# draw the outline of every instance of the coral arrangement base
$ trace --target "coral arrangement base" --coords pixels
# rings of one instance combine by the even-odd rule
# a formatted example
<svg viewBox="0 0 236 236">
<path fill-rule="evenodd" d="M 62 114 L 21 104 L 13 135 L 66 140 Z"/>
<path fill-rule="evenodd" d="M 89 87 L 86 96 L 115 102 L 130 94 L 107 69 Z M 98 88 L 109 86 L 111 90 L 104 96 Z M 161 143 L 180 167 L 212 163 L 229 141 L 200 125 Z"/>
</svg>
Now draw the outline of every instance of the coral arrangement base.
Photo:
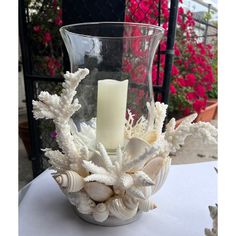
<svg viewBox="0 0 236 236">
<path fill-rule="evenodd" d="M 77 215 L 83 220 L 89 223 L 102 226 L 109 227 L 120 226 L 129 224 L 141 218 L 142 214 L 143 213 L 137 213 L 134 217 L 127 220 L 122 220 L 112 216 L 110 216 L 103 222 L 99 222 L 94 220 L 93 216 L 88 214 L 83 214 L 78 211 L 75 206 L 72 206 L 76 215 Z"/>
</svg>

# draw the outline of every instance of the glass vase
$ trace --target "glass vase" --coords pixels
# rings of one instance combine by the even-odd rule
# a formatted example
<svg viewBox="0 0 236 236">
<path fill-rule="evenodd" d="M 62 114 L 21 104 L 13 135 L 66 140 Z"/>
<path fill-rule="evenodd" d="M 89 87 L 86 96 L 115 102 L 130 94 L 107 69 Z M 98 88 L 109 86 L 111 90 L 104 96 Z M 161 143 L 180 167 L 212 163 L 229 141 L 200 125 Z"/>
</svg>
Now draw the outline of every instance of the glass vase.
<svg viewBox="0 0 236 236">
<path fill-rule="evenodd" d="M 96 141 L 102 143 L 111 156 L 119 146 L 121 147 L 125 145 L 124 130 L 125 122 L 128 115 L 129 111 L 133 114 L 133 122 L 137 122 L 142 117 L 147 118 L 148 114 L 147 103 L 154 104 L 152 81 L 152 66 L 154 57 L 158 46 L 164 32 L 163 28 L 153 25 L 136 23 L 112 22 L 97 22 L 95 23 L 83 23 L 63 26 L 60 31 L 62 37 L 69 55 L 71 72 L 75 72 L 80 68 L 85 68 L 90 69 L 86 79 L 82 80 L 77 90 L 77 97 L 81 106 L 80 110 L 73 118 L 74 122 L 79 130 L 82 122 L 90 122 L 91 119 L 96 118 Z M 110 218 L 101 225 L 116 225 L 127 224 L 138 218 L 136 214 L 134 218 L 127 221 L 118 220 L 115 222 Z M 82 218 L 90 222 L 92 218 L 88 216 L 82 216 Z"/>
</svg>

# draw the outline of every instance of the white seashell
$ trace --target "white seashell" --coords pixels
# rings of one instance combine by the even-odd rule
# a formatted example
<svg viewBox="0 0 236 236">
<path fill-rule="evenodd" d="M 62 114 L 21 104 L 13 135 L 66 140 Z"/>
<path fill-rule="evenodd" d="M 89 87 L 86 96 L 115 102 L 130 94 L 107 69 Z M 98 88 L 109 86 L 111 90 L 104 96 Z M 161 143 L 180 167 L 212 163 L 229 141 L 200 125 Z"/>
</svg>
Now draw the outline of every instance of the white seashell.
<svg viewBox="0 0 236 236">
<path fill-rule="evenodd" d="M 151 147 L 149 143 L 148 143 L 143 139 L 135 137 L 134 137 L 130 139 L 126 146 L 126 150 L 131 159 L 140 155 L 143 153 L 144 153 L 145 150 L 150 148 Z"/>
<path fill-rule="evenodd" d="M 101 222 L 105 221 L 108 217 L 109 215 L 109 211 L 106 205 L 107 204 L 102 203 L 98 203 L 100 204 L 97 204 L 93 211 L 93 217 L 96 221 Z"/>
<path fill-rule="evenodd" d="M 112 198 L 114 199 L 110 199 L 107 204 L 108 204 L 108 207 L 111 214 L 112 215 L 120 219 L 125 220 L 129 219 L 136 215 L 138 207 L 134 208 L 135 209 L 130 209 L 127 207 L 125 205 L 122 199 L 123 198 Z"/>
<path fill-rule="evenodd" d="M 81 190 L 84 186 L 84 180 L 79 174 L 75 172 L 70 170 L 71 171 L 67 171 L 63 174 L 57 175 L 54 177 L 56 181 L 61 187 L 65 188 L 66 191 L 71 192 L 77 192 Z"/>
<path fill-rule="evenodd" d="M 72 205 L 77 206 L 79 204 L 80 200 L 80 198 L 79 198 L 80 196 L 79 192 L 69 192 L 71 193 L 67 192 L 66 195 L 69 201 Z"/>
<path fill-rule="evenodd" d="M 143 171 L 144 172 L 155 182 L 155 184 L 152 188 L 152 194 L 158 191 L 161 187 L 165 181 L 166 177 L 167 177 L 171 160 L 169 157 L 165 158 L 159 157 L 157 157 L 151 160 L 144 166 Z"/>
<path fill-rule="evenodd" d="M 137 171 L 133 174 L 134 180 L 134 182 L 137 187 L 137 185 L 140 186 L 151 186 L 156 184 L 153 181 L 145 172 L 141 171 Z"/>
<path fill-rule="evenodd" d="M 95 201 L 100 202 L 106 201 L 109 198 L 113 195 L 113 193 L 112 189 L 104 184 L 97 182 L 87 182 L 86 184 L 85 182 L 84 188 L 89 197 Z"/>
<path fill-rule="evenodd" d="M 157 176 L 155 185 L 152 188 L 152 194 L 156 193 L 162 186 L 164 183 L 166 179 L 169 172 L 169 168 L 171 164 L 171 158 L 169 157 L 165 158 L 164 161 L 163 166 L 158 174 L 158 176 Z"/>
<path fill-rule="evenodd" d="M 79 202 L 77 206 L 77 209 L 80 213 L 85 214 L 91 214 L 93 211 L 96 205 L 94 201 L 91 199 L 89 197 L 85 192 L 81 191 L 79 193 Z"/>
<path fill-rule="evenodd" d="M 137 208 L 139 203 L 137 199 L 134 198 L 129 196 L 129 195 L 126 194 L 125 196 L 124 194 L 123 201 L 126 207 L 130 209 L 134 209 Z"/>
<path fill-rule="evenodd" d="M 143 190 L 141 190 L 138 188 L 134 186 L 131 187 L 126 190 L 129 195 L 135 198 L 144 199 L 145 199 L 145 197 L 142 191 Z"/>
<path fill-rule="evenodd" d="M 157 207 L 156 204 L 149 200 L 139 200 L 139 209 L 140 211 L 149 212 L 147 211 L 152 210 L 156 208 Z"/>
</svg>

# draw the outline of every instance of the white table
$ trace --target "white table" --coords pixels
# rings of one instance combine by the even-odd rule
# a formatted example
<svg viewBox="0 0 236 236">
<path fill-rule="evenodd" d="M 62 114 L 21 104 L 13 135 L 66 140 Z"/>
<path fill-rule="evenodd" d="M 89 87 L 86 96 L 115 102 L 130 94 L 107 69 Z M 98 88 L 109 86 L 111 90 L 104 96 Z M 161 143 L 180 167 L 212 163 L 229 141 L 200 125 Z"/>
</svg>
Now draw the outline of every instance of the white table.
<svg viewBox="0 0 236 236">
<path fill-rule="evenodd" d="M 208 209 L 208 205 L 214 205 L 217 201 L 217 175 L 214 169 L 218 162 L 206 162 L 204 163 L 171 166 L 169 175 L 164 185 L 158 193 L 152 197 L 158 205 L 157 209 L 144 214 L 138 221 L 128 225 L 117 227 L 103 227 L 90 224 L 85 222 L 75 215 L 71 206 L 51 176 L 49 170 L 44 172 L 28 185 L 20 194 L 21 200 L 19 206 L 19 236 L 26 236 L 106 236 L 110 235 L 115 236 L 155 236 L 204 236 L 204 228 L 212 228 L 212 222 Z"/>
</svg>

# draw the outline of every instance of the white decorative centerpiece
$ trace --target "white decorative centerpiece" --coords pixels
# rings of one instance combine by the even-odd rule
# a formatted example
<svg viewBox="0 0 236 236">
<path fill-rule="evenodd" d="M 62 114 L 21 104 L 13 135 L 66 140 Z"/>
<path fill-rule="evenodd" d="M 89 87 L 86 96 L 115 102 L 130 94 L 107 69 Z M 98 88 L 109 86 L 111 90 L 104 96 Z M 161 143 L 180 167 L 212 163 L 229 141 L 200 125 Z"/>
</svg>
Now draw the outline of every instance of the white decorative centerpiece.
<svg viewBox="0 0 236 236">
<path fill-rule="evenodd" d="M 74 73 L 67 72 L 64 76 L 65 80 L 61 95 L 51 95 L 47 92 L 41 92 L 38 97 L 40 101 L 33 101 L 33 111 L 35 119 L 40 119 L 44 118 L 53 120 L 55 125 L 57 134 L 56 140 L 61 150 L 44 149 L 46 155 L 49 159 L 53 169 L 56 171 L 53 176 L 60 187 L 81 217 L 91 222 L 106 225 L 118 225 L 131 222 L 142 212 L 146 212 L 156 208 L 156 204 L 149 199 L 151 195 L 157 192 L 163 184 L 167 176 L 171 161 L 169 154 L 177 151 L 184 143 L 185 138 L 190 135 L 199 135 L 206 141 L 216 143 L 217 131 L 214 126 L 204 122 L 194 123 L 190 123 L 196 118 L 195 114 L 187 118 L 176 128 L 174 117 L 168 123 L 164 132 L 162 132 L 163 124 L 166 114 L 167 105 L 158 102 L 154 103 L 147 103 L 148 113 L 148 119 L 141 117 L 135 122 L 132 113 L 128 110 L 128 118 L 125 123 L 124 128 L 124 145 L 117 148 L 115 152 L 109 153 L 102 143 L 96 141 L 96 118 L 92 119 L 89 126 L 85 123 L 81 124 L 81 128 L 78 132 L 76 125 L 70 117 L 81 108 L 78 99 L 73 99 L 76 94 L 76 89 L 79 84 L 89 73 L 88 69 L 80 69 Z"/>
<path fill-rule="evenodd" d="M 193 134 L 202 136 L 205 141 L 216 142 L 217 131 L 214 127 L 206 123 L 191 124 L 196 115 L 187 118 L 176 128 L 175 119 L 171 119 L 164 130 L 163 124 L 166 116 L 167 105 L 154 101 L 151 74 L 152 76 L 152 63 L 157 47 L 164 32 L 162 28 L 153 25 L 133 23 L 117 23 L 102 22 L 98 23 L 87 23 L 63 26 L 60 30 L 68 52 L 71 66 L 71 73 L 67 72 L 64 76 L 65 80 L 62 86 L 62 91 L 60 95 L 52 95 L 47 92 L 41 92 L 38 97 L 39 101 L 33 101 L 33 111 L 35 119 L 52 119 L 55 125 L 59 150 L 43 149 L 54 171 L 53 176 L 63 192 L 68 198 L 77 213 L 84 219 L 90 222 L 109 226 L 126 224 L 135 220 L 142 213 L 156 208 L 156 204 L 150 200 L 150 196 L 156 193 L 165 182 L 171 162 L 169 154 L 177 151 L 184 143 L 186 137 Z"/>
</svg>

